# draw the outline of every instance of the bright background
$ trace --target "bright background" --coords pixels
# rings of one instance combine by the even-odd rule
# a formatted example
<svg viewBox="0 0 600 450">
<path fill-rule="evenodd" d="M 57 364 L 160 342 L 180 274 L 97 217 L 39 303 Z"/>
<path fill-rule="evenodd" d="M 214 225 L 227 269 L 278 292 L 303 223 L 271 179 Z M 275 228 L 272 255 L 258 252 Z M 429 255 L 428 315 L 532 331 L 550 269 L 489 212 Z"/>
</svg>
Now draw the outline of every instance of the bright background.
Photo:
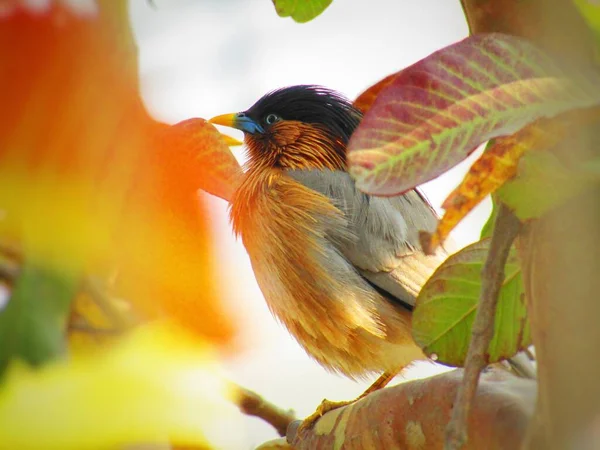
<svg viewBox="0 0 600 450">
<path fill-rule="evenodd" d="M 143 96 L 149 110 L 158 120 L 173 123 L 192 117 L 208 118 L 218 114 L 244 110 L 265 93 L 276 88 L 296 84 L 319 84 L 335 89 L 352 98 L 385 76 L 415 62 L 442 47 L 466 37 L 468 32 L 459 1 L 435 0 L 404 1 L 390 0 L 337 0 L 317 19 L 305 25 L 277 17 L 271 0 L 154 0 L 154 8 L 145 0 L 131 0 L 131 19 L 140 50 L 140 77 Z M 284 408 L 293 408 L 300 417 L 310 414 L 324 397 L 337 400 L 355 398 L 370 382 L 357 383 L 327 372 L 311 360 L 270 314 L 258 287 L 242 243 L 234 238 L 229 225 L 225 201 L 206 195 L 216 237 L 215 244 L 225 300 L 242 325 L 239 338 L 242 350 L 226 359 L 224 364 L 231 378 Z M 231 430 L 225 422 L 219 433 L 236 433 L 237 448 L 249 449 L 277 435 L 271 427 L 257 419 L 247 418 L 245 429 Z M 424 191 L 437 208 L 457 183 L 475 155 L 459 167 L 425 186 Z M 479 231 L 490 212 L 490 205 L 486 203 L 473 212 L 453 235 L 462 246 L 478 239 Z M 395 381 L 431 375 L 445 369 L 431 363 L 417 363 Z M 243 150 L 233 150 L 243 162 Z M 241 139 L 243 134 L 226 130 Z"/>
</svg>

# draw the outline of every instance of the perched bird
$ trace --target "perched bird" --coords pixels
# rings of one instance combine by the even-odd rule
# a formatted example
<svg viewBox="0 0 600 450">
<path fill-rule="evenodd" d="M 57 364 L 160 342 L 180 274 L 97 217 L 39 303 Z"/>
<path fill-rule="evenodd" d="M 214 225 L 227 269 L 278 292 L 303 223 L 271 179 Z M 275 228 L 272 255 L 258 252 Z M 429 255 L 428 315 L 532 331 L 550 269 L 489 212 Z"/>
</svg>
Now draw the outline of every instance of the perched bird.
<svg viewBox="0 0 600 450">
<path fill-rule="evenodd" d="M 214 117 L 210 122 L 239 129 L 244 132 L 248 161 L 243 180 L 233 195 L 230 214 L 235 233 L 241 237 L 249 255 L 256 278 L 271 311 L 284 325 L 311 357 L 327 369 L 356 379 L 372 373 L 382 374 L 363 396 L 386 385 L 396 374 L 413 361 L 427 358 L 411 338 L 411 314 L 418 292 L 427 279 L 448 255 L 442 247 L 434 256 L 427 256 L 419 249 L 418 230 L 434 230 L 437 223 L 436 214 L 426 199 L 416 189 L 393 198 L 373 197 L 360 192 L 347 172 L 346 149 L 350 137 L 363 116 L 348 100 L 336 92 L 319 86 L 301 85 L 277 90 L 267 94 L 246 111 Z M 311 420 L 329 410 L 348 402 L 324 402 Z"/>
</svg>

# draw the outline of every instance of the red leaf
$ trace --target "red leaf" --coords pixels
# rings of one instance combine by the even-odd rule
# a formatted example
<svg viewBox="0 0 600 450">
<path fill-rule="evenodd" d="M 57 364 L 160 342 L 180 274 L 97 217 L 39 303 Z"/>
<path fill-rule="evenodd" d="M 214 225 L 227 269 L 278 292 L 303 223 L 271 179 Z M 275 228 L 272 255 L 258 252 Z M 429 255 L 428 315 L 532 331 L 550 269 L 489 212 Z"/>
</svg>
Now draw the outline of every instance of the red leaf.
<svg viewBox="0 0 600 450">
<path fill-rule="evenodd" d="M 358 187 L 365 192 L 382 195 L 396 195 L 438 176 L 464 159 L 480 144 L 494 137 L 510 135 L 539 118 L 553 116 L 567 110 L 600 104 L 600 77 L 597 73 L 577 71 L 570 66 L 560 67 L 547 55 L 526 41 L 515 37 L 499 34 L 473 35 L 437 52 L 398 73 L 380 93 L 350 141 L 348 158 L 352 175 L 356 178 Z"/>
<path fill-rule="evenodd" d="M 582 127 L 598 121 L 600 117 L 600 112 L 598 108 L 569 112 L 552 119 L 542 119 L 529 125 L 513 135 L 496 139 L 493 143 L 472 166 L 459 185 L 446 199 L 441 206 L 446 210 L 434 233 L 421 232 L 421 243 L 424 251 L 429 254 L 434 252 L 436 247 L 447 238 L 449 234 L 460 221 L 476 206 L 486 197 L 505 184 L 515 176 L 522 155 L 527 151 L 542 151 L 551 149 L 569 135 L 574 133 Z"/>
</svg>

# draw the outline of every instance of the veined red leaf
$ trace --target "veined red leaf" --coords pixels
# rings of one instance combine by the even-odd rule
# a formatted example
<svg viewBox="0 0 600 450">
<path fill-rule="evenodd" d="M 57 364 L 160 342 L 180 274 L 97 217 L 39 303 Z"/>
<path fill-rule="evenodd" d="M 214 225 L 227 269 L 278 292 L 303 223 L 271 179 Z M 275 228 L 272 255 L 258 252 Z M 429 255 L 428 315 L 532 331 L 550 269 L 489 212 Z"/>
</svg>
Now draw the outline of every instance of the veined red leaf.
<svg viewBox="0 0 600 450">
<path fill-rule="evenodd" d="M 165 163 L 170 163 L 174 165 L 172 172 L 179 174 L 172 179 L 179 184 L 182 176 L 190 181 L 192 190 L 199 188 L 224 200 L 229 201 L 240 179 L 242 172 L 241 167 L 231 152 L 228 145 L 235 145 L 238 141 L 234 141 L 218 132 L 216 128 L 205 120 L 200 118 L 193 118 L 178 123 L 170 127 L 165 132 L 160 150 L 163 154 L 161 160 Z"/>
<path fill-rule="evenodd" d="M 476 206 L 488 195 L 494 192 L 517 174 L 517 169 L 522 155 L 529 150 L 549 150 L 581 127 L 600 120 L 600 108 L 593 108 L 568 112 L 552 119 L 541 119 L 512 135 L 498 138 L 493 141 L 478 160 L 474 163 L 459 185 L 446 199 L 442 205 L 445 211 L 434 233 L 421 232 L 421 242 L 423 249 L 426 253 L 433 253 L 438 245 L 445 240 L 457 224 Z"/>
<path fill-rule="evenodd" d="M 473 36 L 438 51 L 398 73 L 389 85 L 383 89 L 350 140 L 348 158 L 351 172 L 361 190 L 375 195 L 396 195 L 438 176 L 464 159 L 480 144 L 492 138 L 511 135 L 530 123 L 543 117 L 552 117 L 564 111 L 597 105 L 600 101 L 600 74 L 566 65 L 561 66 L 551 57 L 525 40 L 511 36 L 494 33 Z"/>
</svg>

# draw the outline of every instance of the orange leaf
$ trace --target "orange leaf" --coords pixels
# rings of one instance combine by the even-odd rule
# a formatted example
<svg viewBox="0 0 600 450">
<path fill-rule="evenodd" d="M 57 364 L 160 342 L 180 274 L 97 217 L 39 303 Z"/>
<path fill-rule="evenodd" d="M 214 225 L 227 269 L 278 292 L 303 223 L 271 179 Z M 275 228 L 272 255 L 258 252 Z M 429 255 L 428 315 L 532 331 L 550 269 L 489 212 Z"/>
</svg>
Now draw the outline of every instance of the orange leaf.
<svg viewBox="0 0 600 450">
<path fill-rule="evenodd" d="M 370 87 L 359 95 L 354 102 L 353 105 L 358 109 L 364 114 L 369 110 L 375 101 L 380 92 L 386 87 L 391 84 L 393 80 L 398 74 L 394 73 L 386 77 Z"/>
<path fill-rule="evenodd" d="M 213 267 L 214 254 L 207 222 L 207 213 L 199 201 L 197 191 L 204 181 L 203 174 L 215 172 L 211 165 L 219 152 L 226 162 L 225 143 L 213 127 L 193 122 L 194 146 L 161 147 L 166 126 L 154 121 L 145 110 L 138 92 L 136 50 L 130 30 L 127 2 L 97 2 L 97 8 L 82 14 L 68 2 L 49 2 L 43 10 L 31 11 L 19 3 L 0 16 L 0 88 L 3 105 L 0 111 L 0 209 L 5 217 L 0 223 L 0 237 L 13 239 L 28 250 L 26 254 L 40 264 L 97 271 L 120 268 L 120 282 L 128 287 L 126 299 L 142 310 L 170 316 L 200 335 L 221 343 L 231 337 L 232 325 L 218 298 L 219 292 Z M 235 170 L 230 167 L 222 172 L 232 178 Z"/>
<path fill-rule="evenodd" d="M 229 149 L 228 143 L 235 144 L 231 139 L 219 133 L 215 127 L 204 119 L 193 118 L 178 123 L 165 131 L 163 138 L 162 145 L 159 150 L 163 162 L 171 165 L 170 169 L 174 176 L 172 182 L 181 183 L 182 176 L 192 189 L 202 189 L 229 202 L 232 195 L 240 180 L 242 173 L 241 167 Z"/>
<path fill-rule="evenodd" d="M 190 330 L 217 341 L 222 341 L 232 334 L 232 327 L 229 317 L 218 302 L 205 300 L 218 298 L 219 287 L 215 284 L 216 274 L 213 268 L 214 257 L 210 230 L 205 219 L 207 214 L 197 189 L 202 188 L 226 200 L 230 198 L 242 173 L 241 168 L 231 153 L 223 136 L 203 119 L 190 119 L 171 127 L 160 124 L 152 135 L 146 151 L 140 158 L 139 165 L 145 169 L 137 173 L 127 203 L 128 214 L 119 233 L 118 246 L 122 254 L 118 259 L 121 264 L 121 271 L 118 281 L 118 293 L 133 301 L 137 309 L 150 318 L 170 316 Z"/>
<path fill-rule="evenodd" d="M 524 152 L 530 150 L 547 150 L 553 147 L 580 126 L 591 123 L 600 117 L 600 109 L 592 108 L 565 113 L 553 119 L 541 119 L 526 127 L 513 135 L 495 139 L 493 143 L 472 166 L 459 185 L 446 199 L 441 206 L 446 210 L 434 233 L 421 232 L 421 242 L 425 253 L 432 253 L 439 244 L 444 241 L 459 222 L 488 195 L 494 192 L 505 183 L 516 175 L 519 161 Z"/>
</svg>

